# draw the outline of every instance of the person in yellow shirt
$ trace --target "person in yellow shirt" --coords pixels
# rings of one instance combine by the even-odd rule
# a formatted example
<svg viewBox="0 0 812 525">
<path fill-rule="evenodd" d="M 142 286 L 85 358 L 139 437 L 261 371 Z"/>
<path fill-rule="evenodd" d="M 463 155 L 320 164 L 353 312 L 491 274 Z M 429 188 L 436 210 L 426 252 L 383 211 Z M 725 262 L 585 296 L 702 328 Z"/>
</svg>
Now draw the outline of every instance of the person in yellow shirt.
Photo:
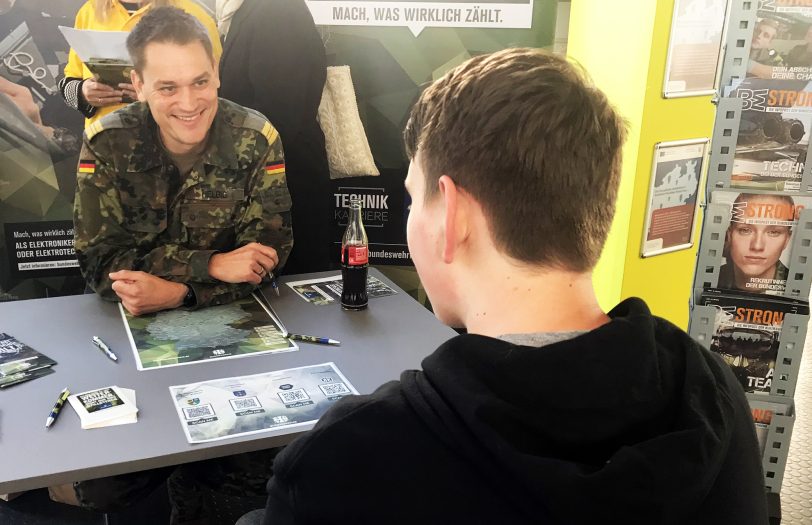
<svg viewBox="0 0 812 525">
<path fill-rule="evenodd" d="M 215 23 L 211 16 L 201 7 L 192 0 L 89 0 L 76 12 L 75 29 L 110 31 L 130 31 L 146 12 L 154 7 L 169 5 L 180 8 L 198 19 L 207 30 L 212 42 L 215 60 L 219 61 L 222 49 Z M 121 83 L 114 87 L 95 81 L 94 76 L 72 48 L 64 72 L 64 76 L 58 84 L 61 93 L 67 104 L 82 113 L 86 117 L 85 128 L 105 115 L 136 99 L 131 83 Z"/>
</svg>

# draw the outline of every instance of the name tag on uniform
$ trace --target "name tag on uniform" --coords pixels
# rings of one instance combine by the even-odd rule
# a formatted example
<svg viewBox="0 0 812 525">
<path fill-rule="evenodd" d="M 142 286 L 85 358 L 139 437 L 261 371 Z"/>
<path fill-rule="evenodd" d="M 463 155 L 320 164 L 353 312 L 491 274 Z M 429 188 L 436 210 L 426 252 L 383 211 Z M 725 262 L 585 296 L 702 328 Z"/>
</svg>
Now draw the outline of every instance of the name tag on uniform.
<svg viewBox="0 0 812 525">
<path fill-rule="evenodd" d="M 204 200 L 218 200 L 241 201 L 245 199 L 245 192 L 243 188 L 237 189 L 204 187 L 200 189 L 200 198 Z"/>
</svg>

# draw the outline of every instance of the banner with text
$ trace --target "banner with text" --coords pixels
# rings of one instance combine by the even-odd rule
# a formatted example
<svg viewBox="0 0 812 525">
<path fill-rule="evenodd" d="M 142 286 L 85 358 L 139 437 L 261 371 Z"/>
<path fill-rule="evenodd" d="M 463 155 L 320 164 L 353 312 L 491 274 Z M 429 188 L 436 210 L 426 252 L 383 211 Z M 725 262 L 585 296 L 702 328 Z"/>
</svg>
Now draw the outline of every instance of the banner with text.
<svg viewBox="0 0 812 525">
<path fill-rule="evenodd" d="M 78 112 L 66 105 L 56 86 L 67 60 L 68 46 L 57 29 L 59 25 L 72 25 L 83 0 L 18 0 L 0 4 L 0 226 L 0 301 L 82 293 L 84 286 L 73 249 L 72 213 L 76 167 L 84 118 Z"/>
<path fill-rule="evenodd" d="M 463 28 L 467 27 L 490 28 L 531 28 L 533 0 L 520 0 L 512 2 L 487 2 L 451 1 L 435 2 L 391 0 L 310 0 L 306 2 L 314 18 L 315 24 L 330 25 L 373 26 L 397 26 L 409 28 L 413 35 L 417 36 L 427 27 L 442 27 Z"/>
<path fill-rule="evenodd" d="M 408 247 L 405 241 L 405 229 L 409 203 L 404 201 L 403 183 L 392 176 L 386 177 L 346 179 L 334 182 L 334 210 L 333 215 L 336 230 L 335 253 L 340 253 L 340 241 L 347 224 L 349 215 L 349 203 L 351 199 L 360 199 L 362 208 L 362 218 L 369 241 L 369 263 L 375 265 L 410 265 L 411 261 Z"/>
</svg>

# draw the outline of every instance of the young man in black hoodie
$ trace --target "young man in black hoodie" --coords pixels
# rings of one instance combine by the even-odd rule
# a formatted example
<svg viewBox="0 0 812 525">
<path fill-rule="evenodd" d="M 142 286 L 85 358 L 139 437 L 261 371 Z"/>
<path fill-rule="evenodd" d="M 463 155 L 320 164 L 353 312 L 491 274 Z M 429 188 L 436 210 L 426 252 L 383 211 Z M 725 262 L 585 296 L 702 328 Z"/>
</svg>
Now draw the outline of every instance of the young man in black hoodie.
<svg viewBox="0 0 812 525">
<path fill-rule="evenodd" d="M 767 524 L 764 484 L 752 421 L 743 392 L 725 364 L 667 321 L 653 317 L 641 299 L 628 299 L 604 314 L 595 297 L 591 277 L 613 219 L 625 125 L 605 97 L 563 58 L 531 49 L 510 49 L 468 60 L 429 87 L 415 105 L 404 135 L 411 165 L 405 184 L 412 198 L 407 238 L 413 259 L 439 320 L 453 326 L 464 326 L 469 333 L 451 339 L 423 361 L 422 371 L 407 371 L 372 394 L 345 399 L 324 415 L 314 429 L 288 446 L 276 459 L 263 524 L 316 523 L 391 523 L 732 524 Z"/>
</svg>

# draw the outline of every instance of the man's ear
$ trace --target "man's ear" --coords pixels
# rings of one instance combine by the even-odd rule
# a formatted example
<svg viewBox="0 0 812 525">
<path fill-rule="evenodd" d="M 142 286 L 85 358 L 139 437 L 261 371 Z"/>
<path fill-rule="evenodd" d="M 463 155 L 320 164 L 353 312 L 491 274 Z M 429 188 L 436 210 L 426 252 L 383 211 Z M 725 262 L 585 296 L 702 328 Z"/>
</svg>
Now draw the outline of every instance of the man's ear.
<svg viewBox="0 0 812 525">
<path fill-rule="evenodd" d="M 142 102 L 146 102 L 146 97 L 144 93 L 144 85 L 143 81 L 140 76 L 135 69 L 132 69 L 130 73 L 131 84 L 132 84 L 137 96 L 138 101 Z"/>
<path fill-rule="evenodd" d="M 453 262 L 461 243 L 467 239 L 468 233 L 466 220 L 467 216 L 464 203 L 466 196 L 450 177 L 443 174 L 438 180 L 439 198 L 441 202 L 444 226 L 443 230 L 444 236 L 442 250 L 442 258 L 445 263 Z"/>
<path fill-rule="evenodd" d="M 215 88 L 219 89 L 220 85 L 219 69 L 217 61 L 215 61 L 214 66 L 214 70 L 212 82 L 215 87 Z"/>
</svg>

